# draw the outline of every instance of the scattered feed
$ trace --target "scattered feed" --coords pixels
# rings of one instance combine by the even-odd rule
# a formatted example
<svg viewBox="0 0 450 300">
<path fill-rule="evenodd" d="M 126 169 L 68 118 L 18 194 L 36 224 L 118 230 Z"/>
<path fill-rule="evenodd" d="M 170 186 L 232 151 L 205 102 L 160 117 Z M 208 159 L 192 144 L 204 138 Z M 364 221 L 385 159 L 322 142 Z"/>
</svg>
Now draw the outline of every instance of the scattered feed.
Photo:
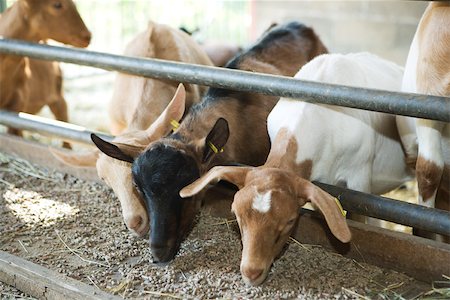
<svg viewBox="0 0 450 300">
<path fill-rule="evenodd" d="M 189 237 L 182 245 L 180 252 L 172 263 L 163 267 L 152 264 L 152 257 L 146 240 L 133 237 L 122 223 L 119 202 L 109 188 L 97 183 L 83 181 L 74 177 L 40 168 L 25 161 L 0 154 L 0 249 L 109 292 L 128 298 L 259 298 L 271 299 L 276 298 L 320 299 L 327 298 L 351 299 L 361 297 L 394 296 L 402 293 L 405 298 L 415 296 L 432 289 L 405 275 L 348 259 L 313 245 L 302 245 L 293 241 L 282 257 L 274 263 L 267 281 L 261 287 L 249 287 L 243 283 L 239 270 L 241 252 L 240 237 L 235 223 L 203 214 Z M 0 293 L 7 297 L 17 292 L 0 284 Z"/>
</svg>

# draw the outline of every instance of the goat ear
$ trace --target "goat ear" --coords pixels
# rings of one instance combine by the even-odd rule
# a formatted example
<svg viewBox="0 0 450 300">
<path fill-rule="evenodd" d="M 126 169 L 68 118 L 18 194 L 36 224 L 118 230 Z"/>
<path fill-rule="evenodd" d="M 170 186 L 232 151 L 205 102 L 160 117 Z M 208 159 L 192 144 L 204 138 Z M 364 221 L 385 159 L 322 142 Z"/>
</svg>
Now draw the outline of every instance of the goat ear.
<svg viewBox="0 0 450 300">
<path fill-rule="evenodd" d="M 183 84 L 180 83 L 172 99 L 165 109 L 161 114 L 154 122 L 146 131 L 147 135 L 151 141 L 158 139 L 168 134 L 173 127 L 174 120 L 176 124 L 180 121 L 184 114 L 185 110 L 186 92 Z"/>
<path fill-rule="evenodd" d="M 207 136 L 205 140 L 205 145 L 203 155 L 202 163 L 206 162 L 215 154 L 222 152 L 225 145 L 228 139 L 229 135 L 229 129 L 228 122 L 223 118 L 219 118 Z"/>
<path fill-rule="evenodd" d="M 310 182 L 297 176 L 295 179 L 295 190 L 297 195 L 301 200 L 302 207 L 306 202 L 310 202 L 318 208 L 324 216 L 327 223 L 333 235 L 341 241 L 345 243 L 349 242 L 351 238 L 351 232 L 342 213 L 340 206 L 336 202 L 335 198 Z"/>
<path fill-rule="evenodd" d="M 278 26 L 278 23 L 274 22 L 272 22 L 269 26 L 264 32 L 265 33 L 269 31 L 275 27 Z"/>
<path fill-rule="evenodd" d="M 91 138 L 94 143 L 100 151 L 109 156 L 116 159 L 127 162 L 133 163 L 135 158 L 143 151 L 143 146 L 135 146 L 119 143 L 111 143 L 104 140 L 94 134 L 91 134 Z"/>
<path fill-rule="evenodd" d="M 245 179 L 248 172 L 254 168 L 248 167 L 217 166 L 214 167 L 204 175 L 189 185 L 183 188 L 180 192 L 180 196 L 184 198 L 190 197 L 198 193 L 210 183 L 216 183 L 221 180 L 224 180 L 234 184 L 240 189 L 244 187 L 245 183 Z"/>
<path fill-rule="evenodd" d="M 81 153 L 75 153 L 67 151 L 63 151 L 49 146 L 49 150 L 55 158 L 64 163 L 71 166 L 80 167 L 95 167 L 98 157 L 100 150 L 96 149 L 92 151 Z"/>
</svg>

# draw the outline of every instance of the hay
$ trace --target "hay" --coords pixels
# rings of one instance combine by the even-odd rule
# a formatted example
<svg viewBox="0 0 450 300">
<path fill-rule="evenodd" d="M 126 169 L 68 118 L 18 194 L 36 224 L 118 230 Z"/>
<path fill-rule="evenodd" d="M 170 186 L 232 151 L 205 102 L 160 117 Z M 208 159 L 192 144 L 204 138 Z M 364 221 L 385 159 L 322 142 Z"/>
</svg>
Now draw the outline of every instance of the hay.
<svg viewBox="0 0 450 300">
<path fill-rule="evenodd" d="M 281 258 L 275 261 L 265 283 L 258 287 L 249 287 L 242 281 L 239 269 L 241 250 L 241 244 L 236 222 L 202 214 L 197 225 L 182 246 L 175 260 L 163 267 L 154 265 L 147 241 L 133 236 L 123 224 L 119 202 L 111 190 L 101 184 L 83 181 L 71 176 L 50 171 L 1 155 L 0 178 L 14 185 L 0 185 L 0 249 L 34 262 L 106 291 L 115 293 L 125 298 L 149 299 L 156 298 L 242 298 L 274 299 L 285 298 L 312 299 L 336 298 L 345 299 L 363 297 L 382 298 L 386 295 L 394 296 L 400 290 L 417 285 L 416 281 L 402 274 L 355 261 L 325 250 L 318 245 L 304 245 L 292 239 L 292 243 Z M 34 201 L 43 199 L 51 200 L 56 217 L 31 209 L 19 209 Z M 67 207 L 72 208 L 67 214 Z"/>
</svg>

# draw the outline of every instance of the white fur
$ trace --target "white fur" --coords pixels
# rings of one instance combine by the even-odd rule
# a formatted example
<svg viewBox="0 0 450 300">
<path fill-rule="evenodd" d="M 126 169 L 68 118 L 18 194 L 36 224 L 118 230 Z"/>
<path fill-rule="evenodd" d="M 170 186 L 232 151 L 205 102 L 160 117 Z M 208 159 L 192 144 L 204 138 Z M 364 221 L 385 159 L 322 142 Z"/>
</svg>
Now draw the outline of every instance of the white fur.
<svg viewBox="0 0 450 300">
<path fill-rule="evenodd" d="M 418 40 L 417 32 L 413 39 L 407 59 L 405 67 L 401 90 L 406 92 L 417 93 L 417 80 L 416 75 L 418 55 Z"/>
<path fill-rule="evenodd" d="M 270 210 L 271 206 L 271 191 L 267 191 L 269 192 L 262 194 L 257 193 L 257 194 L 253 200 L 252 208 L 262 213 L 266 213 Z"/>
<path fill-rule="evenodd" d="M 277 104 L 268 117 L 268 129 L 271 140 L 274 141 L 276 135 L 281 128 L 288 128 L 298 143 L 298 150 L 296 158 L 297 163 L 307 160 L 312 160 L 311 180 L 316 180 L 331 184 L 346 183 L 348 188 L 370 193 L 380 194 L 389 191 L 411 178 L 405 163 L 401 142 L 386 133 L 396 131 L 395 117 L 387 114 L 354 109 L 336 106 L 314 104 L 282 98 Z M 402 68 L 390 62 L 368 53 L 344 54 L 328 54 L 319 56 L 307 64 L 296 74 L 295 78 L 351 86 L 396 91 L 400 90 L 403 73 Z"/>
</svg>

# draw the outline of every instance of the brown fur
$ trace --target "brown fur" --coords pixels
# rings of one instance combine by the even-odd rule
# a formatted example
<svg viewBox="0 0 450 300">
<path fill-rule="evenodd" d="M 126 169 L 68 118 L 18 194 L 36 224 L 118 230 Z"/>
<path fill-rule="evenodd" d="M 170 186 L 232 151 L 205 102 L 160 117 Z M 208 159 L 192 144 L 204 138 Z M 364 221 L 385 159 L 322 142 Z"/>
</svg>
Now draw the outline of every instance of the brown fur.
<svg viewBox="0 0 450 300">
<path fill-rule="evenodd" d="M 351 234 L 346 222 L 332 196 L 290 171 L 264 165 L 256 168 L 246 167 L 216 167 L 210 170 L 207 174 L 183 189 L 179 194 L 184 197 L 189 197 L 201 191 L 208 183 L 220 180 L 226 180 L 237 185 L 240 189 L 235 195 L 232 207 L 237 219 L 241 232 L 243 248 L 241 266 L 241 272 L 246 282 L 252 285 L 258 285 L 265 279 L 273 261 L 281 251 L 288 239 L 298 217 L 298 210 L 307 202 L 312 202 L 323 214 L 333 234 L 343 242 L 349 242 Z M 270 191 L 270 207 L 267 212 L 262 212 L 254 208 L 254 199 L 259 195 L 263 195 Z"/>
<path fill-rule="evenodd" d="M 299 163 L 295 162 L 297 157 L 298 147 L 297 141 L 291 136 L 286 128 L 283 128 L 279 130 L 271 149 L 267 160 L 265 166 L 271 167 L 278 168 L 291 171 L 300 177 L 308 180 L 311 178 L 312 166 L 312 160 L 306 160 Z"/>
<path fill-rule="evenodd" d="M 198 193 L 209 184 L 224 180 L 235 184 L 239 189 L 234 198 L 232 209 L 236 216 L 240 228 L 243 247 L 241 266 L 241 272 L 245 281 L 252 285 L 258 285 L 264 281 L 274 260 L 279 254 L 287 241 L 298 217 L 298 211 L 307 202 L 311 202 L 324 216 L 333 234 L 343 242 L 348 242 L 351 238 L 351 233 L 341 212 L 333 197 L 308 181 L 297 175 L 301 174 L 307 178 L 311 177 L 312 162 L 308 160 L 299 164 L 295 163 L 297 151 L 297 143 L 286 128 L 282 128 L 276 137 L 265 165 L 256 168 L 248 167 L 215 167 L 199 179 L 182 189 L 180 193 L 181 197 L 190 197 Z M 254 208 L 255 198 L 270 192 L 270 207 L 266 213 Z"/>
<path fill-rule="evenodd" d="M 431 3 L 424 14 L 418 33 L 420 47 L 417 68 L 417 88 L 420 93 L 435 95 L 446 96 L 450 95 L 450 3 L 441 2 L 439 3 Z"/>
<path fill-rule="evenodd" d="M 436 164 L 423 158 L 420 155 L 417 160 L 416 167 L 416 173 L 418 184 L 419 192 L 421 196 L 422 196 L 424 200 L 429 199 L 432 197 L 436 190 L 436 187 L 438 187 L 441 179 L 443 169 L 438 167 Z"/>
<path fill-rule="evenodd" d="M 57 63 L 51 62 L 34 60 L 23 57 L 8 55 L 0 55 L 0 108 L 16 112 L 38 113 L 43 106 L 48 105 L 58 120 L 64 121 L 68 120 L 66 103 L 62 94 L 62 80 L 61 71 Z M 53 6 L 54 1 L 46 0 L 37 1 L 31 0 L 18 0 L 0 16 L 0 34 L 7 38 L 22 39 L 35 42 L 51 39 L 78 47 L 85 47 L 89 44 L 91 36 L 80 16 L 72 0 L 60 0 L 62 7 L 58 9 Z M 13 133 L 21 133 L 16 130 L 9 130 Z"/>
<path fill-rule="evenodd" d="M 419 47 L 418 51 L 417 74 L 417 91 L 420 93 L 441 96 L 450 96 L 450 2 L 437 2 L 435 3 L 430 3 L 425 12 L 419 25 L 417 34 Z M 439 187 L 442 174 L 442 168 L 439 168 L 434 162 L 426 161 L 419 156 L 417 160 L 416 169 L 420 196 L 421 194 L 423 200 L 430 199 Z M 420 126 L 429 126 L 442 132 L 442 125 L 435 121 L 419 121 Z M 421 147 L 419 143 L 419 153 Z M 448 124 L 443 126 L 449 126 Z"/>
<path fill-rule="evenodd" d="M 288 76 L 293 76 L 299 71 L 299 62 L 301 67 L 302 66 L 318 55 L 328 53 L 327 49 L 319 38 L 311 28 L 307 28 L 302 32 L 303 46 L 306 51 L 299 53 L 297 50 L 294 54 L 292 48 L 287 43 L 269 47 L 267 51 L 262 52 L 261 55 L 254 56 L 256 60 L 267 63 L 268 65 L 272 65 L 283 71 L 283 75 Z M 291 59 L 288 58 L 294 56 L 296 57 Z"/>
</svg>

